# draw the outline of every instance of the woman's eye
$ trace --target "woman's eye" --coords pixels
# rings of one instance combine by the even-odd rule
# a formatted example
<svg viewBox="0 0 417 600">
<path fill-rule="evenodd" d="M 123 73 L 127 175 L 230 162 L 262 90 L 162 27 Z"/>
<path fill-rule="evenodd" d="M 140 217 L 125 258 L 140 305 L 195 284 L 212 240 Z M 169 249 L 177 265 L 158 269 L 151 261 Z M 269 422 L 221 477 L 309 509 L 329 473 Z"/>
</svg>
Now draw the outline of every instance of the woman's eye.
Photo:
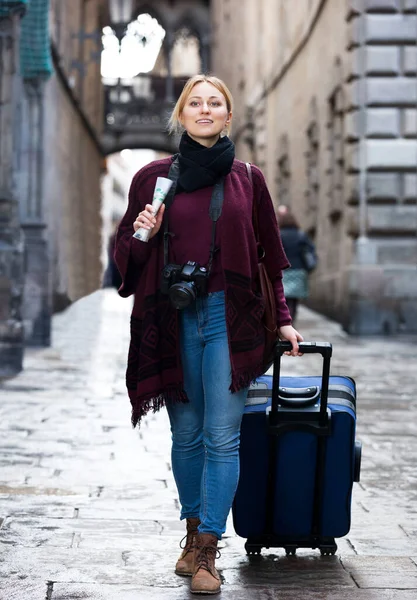
<svg viewBox="0 0 417 600">
<path fill-rule="evenodd" d="M 215 101 L 217 102 L 212 102 L 211 105 L 215 107 L 217 107 L 221 105 L 220 102 L 219 102 Z"/>
<path fill-rule="evenodd" d="M 197 106 L 200 104 L 196 101 L 191 101 L 191 106 Z"/>
</svg>

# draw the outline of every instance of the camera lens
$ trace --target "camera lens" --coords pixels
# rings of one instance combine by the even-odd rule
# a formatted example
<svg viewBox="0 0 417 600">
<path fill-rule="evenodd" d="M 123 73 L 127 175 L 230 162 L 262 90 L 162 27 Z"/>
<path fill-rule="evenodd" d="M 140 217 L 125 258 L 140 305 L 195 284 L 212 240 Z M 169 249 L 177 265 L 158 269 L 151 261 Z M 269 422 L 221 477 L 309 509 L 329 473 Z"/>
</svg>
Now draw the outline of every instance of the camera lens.
<svg viewBox="0 0 417 600">
<path fill-rule="evenodd" d="M 191 304 L 196 298 L 195 286 L 194 282 L 181 282 L 171 286 L 169 290 L 169 297 L 172 304 L 176 309 L 180 310 L 185 308 Z"/>
</svg>

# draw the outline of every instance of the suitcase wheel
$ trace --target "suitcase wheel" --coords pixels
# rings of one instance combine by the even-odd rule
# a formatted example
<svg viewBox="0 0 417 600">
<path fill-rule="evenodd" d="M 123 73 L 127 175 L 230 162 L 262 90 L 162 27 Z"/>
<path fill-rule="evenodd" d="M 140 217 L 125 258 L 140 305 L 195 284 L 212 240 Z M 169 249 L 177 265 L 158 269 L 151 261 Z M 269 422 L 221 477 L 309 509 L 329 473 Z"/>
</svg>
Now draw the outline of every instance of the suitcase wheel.
<svg viewBox="0 0 417 600">
<path fill-rule="evenodd" d="M 331 556 L 335 554 L 337 550 L 337 545 L 335 544 L 333 545 L 324 545 L 320 547 L 320 551 L 322 556 Z"/>
<path fill-rule="evenodd" d="M 284 548 L 287 556 L 294 556 L 296 555 L 297 547 L 298 546 L 285 546 Z"/>
<path fill-rule="evenodd" d="M 247 554 L 250 555 L 259 555 L 261 554 L 262 546 L 258 544 L 254 544 L 247 542 L 245 544 L 245 549 Z"/>
</svg>

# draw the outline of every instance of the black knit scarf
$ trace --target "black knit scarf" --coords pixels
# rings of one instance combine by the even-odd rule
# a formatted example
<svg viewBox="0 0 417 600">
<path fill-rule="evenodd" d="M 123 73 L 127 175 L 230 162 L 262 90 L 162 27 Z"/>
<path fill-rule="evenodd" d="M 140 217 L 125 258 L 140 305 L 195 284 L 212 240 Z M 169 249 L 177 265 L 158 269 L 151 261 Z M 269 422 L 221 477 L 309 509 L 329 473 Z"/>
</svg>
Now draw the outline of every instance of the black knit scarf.
<svg viewBox="0 0 417 600">
<path fill-rule="evenodd" d="M 183 191 L 188 192 L 192 192 L 198 189 L 214 185 L 220 178 L 230 173 L 235 156 L 235 147 L 232 141 L 226 136 L 219 138 L 215 145 L 208 148 L 193 140 L 185 131 L 181 139 L 179 147 L 180 155 L 179 153 L 180 174 L 177 185 L 177 192 Z"/>
</svg>

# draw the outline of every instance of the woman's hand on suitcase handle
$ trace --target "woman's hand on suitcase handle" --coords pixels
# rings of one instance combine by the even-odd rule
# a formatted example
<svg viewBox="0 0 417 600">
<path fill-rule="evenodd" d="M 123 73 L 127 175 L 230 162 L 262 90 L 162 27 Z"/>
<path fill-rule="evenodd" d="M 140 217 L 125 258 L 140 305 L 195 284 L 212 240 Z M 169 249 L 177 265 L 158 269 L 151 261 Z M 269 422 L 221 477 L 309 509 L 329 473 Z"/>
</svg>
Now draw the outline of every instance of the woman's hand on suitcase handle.
<svg viewBox="0 0 417 600">
<path fill-rule="evenodd" d="M 279 339 L 289 341 L 292 345 L 293 349 L 284 353 L 285 355 L 292 356 L 301 356 L 304 354 L 299 351 L 298 341 L 299 342 L 305 341 L 301 334 L 290 325 L 284 325 L 279 328 Z"/>
</svg>

